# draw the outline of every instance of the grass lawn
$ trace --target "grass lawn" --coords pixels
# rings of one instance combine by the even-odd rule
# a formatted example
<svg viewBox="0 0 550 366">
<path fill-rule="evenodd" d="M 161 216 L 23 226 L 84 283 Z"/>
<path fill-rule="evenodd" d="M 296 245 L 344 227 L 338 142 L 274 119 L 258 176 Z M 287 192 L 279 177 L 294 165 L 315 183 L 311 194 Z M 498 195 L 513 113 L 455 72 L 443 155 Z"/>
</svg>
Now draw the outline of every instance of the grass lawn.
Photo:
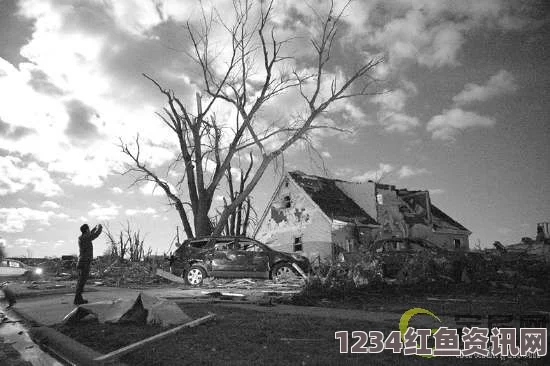
<svg viewBox="0 0 550 366">
<path fill-rule="evenodd" d="M 182 304 L 182 309 L 194 319 L 206 315 L 209 311 L 217 314 L 217 319 L 194 328 L 182 330 L 175 335 L 150 344 L 137 351 L 122 358 L 121 361 L 129 365 L 187 365 L 191 364 L 208 365 L 370 365 L 375 364 L 386 365 L 390 364 L 417 365 L 425 364 L 436 365 L 503 364 L 501 360 L 443 358 L 431 359 L 392 353 L 387 350 L 378 354 L 339 354 L 339 342 L 334 337 L 335 331 L 346 330 L 350 332 L 358 330 L 381 330 L 388 334 L 392 329 L 382 329 L 366 322 L 295 315 L 285 315 L 274 312 L 260 312 L 211 304 Z M 76 327 L 61 326 L 57 329 L 76 340 L 102 353 L 107 353 L 165 330 L 154 326 L 114 325 L 91 323 L 83 323 Z M 545 364 L 544 360 L 506 360 L 504 364 Z"/>
</svg>

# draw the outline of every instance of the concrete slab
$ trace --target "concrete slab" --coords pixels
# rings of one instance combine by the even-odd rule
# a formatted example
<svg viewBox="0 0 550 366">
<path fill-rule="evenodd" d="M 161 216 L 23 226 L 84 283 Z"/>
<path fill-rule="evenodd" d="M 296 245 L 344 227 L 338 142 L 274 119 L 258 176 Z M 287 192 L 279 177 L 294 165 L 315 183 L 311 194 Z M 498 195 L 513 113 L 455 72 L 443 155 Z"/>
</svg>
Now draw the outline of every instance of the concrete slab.
<svg viewBox="0 0 550 366">
<path fill-rule="evenodd" d="M 27 332 L 27 330 L 22 321 L 13 311 L 2 309 L 3 316 L 6 316 L 10 322 L 5 322 L 0 325 L 0 340 L 11 345 L 20 355 L 21 359 L 29 362 L 34 366 L 64 366 L 62 364 L 43 351 L 32 341 Z M 16 364 L 14 359 L 12 364 Z M 8 360 L 4 359 L 2 360 L 5 362 Z"/>
</svg>

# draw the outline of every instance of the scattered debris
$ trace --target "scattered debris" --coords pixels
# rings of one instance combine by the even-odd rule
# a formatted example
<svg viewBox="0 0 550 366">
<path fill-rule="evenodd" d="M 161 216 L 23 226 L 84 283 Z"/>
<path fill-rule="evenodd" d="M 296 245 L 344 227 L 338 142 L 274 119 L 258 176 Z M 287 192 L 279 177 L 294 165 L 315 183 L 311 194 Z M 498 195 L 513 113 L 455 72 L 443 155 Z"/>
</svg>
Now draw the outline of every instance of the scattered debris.
<svg viewBox="0 0 550 366">
<path fill-rule="evenodd" d="M 171 273 L 158 268 L 157 267 L 156 273 L 157 275 L 169 280 L 173 282 L 181 283 L 185 283 L 184 279 L 178 276 L 176 276 L 172 274 Z"/>
<path fill-rule="evenodd" d="M 507 251 L 503 244 L 498 241 L 495 241 L 493 244 L 493 245 L 498 251 L 502 253 L 506 253 Z"/>
<path fill-rule="evenodd" d="M 97 265 L 97 270 L 92 272 L 92 277 L 103 282 L 104 285 L 118 287 L 125 285 L 151 285 L 155 284 L 168 283 L 168 281 L 164 278 L 157 276 L 157 268 L 153 263 L 143 262 L 134 262 L 117 259 L 102 269 L 100 264 Z"/>
</svg>

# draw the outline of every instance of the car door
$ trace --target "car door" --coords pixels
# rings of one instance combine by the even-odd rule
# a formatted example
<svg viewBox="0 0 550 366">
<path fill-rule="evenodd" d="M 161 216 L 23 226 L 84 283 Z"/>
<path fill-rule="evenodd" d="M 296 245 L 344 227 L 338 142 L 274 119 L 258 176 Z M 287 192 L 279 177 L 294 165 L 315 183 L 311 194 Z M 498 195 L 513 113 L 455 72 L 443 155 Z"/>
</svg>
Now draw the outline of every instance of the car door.
<svg viewBox="0 0 550 366">
<path fill-rule="evenodd" d="M 256 243 L 252 241 L 243 241 L 241 244 L 242 248 L 245 252 L 246 260 L 246 267 L 248 272 L 265 272 L 269 271 L 269 257 L 267 252 L 260 246 Z"/>
<path fill-rule="evenodd" d="M 205 257 L 206 260 L 211 262 L 212 271 L 214 276 L 221 272 L 228 270 L 230 260 L 229 260 L 228 256 L 229 246 L 230 242 L 223 242 L 221 243 L 216 243 L 213 248 L 211 253 L 208 253 Z"/>
<path fill-rule="evenodd" d="M 241 247 L 237 239 L 224 243 L 218 243 L 214 246 L 214 250 L 212 254 L 212 268 L 213 272 L 241 272 L 247 270 L 247 265 L 246 252 Z"/>
</svg>

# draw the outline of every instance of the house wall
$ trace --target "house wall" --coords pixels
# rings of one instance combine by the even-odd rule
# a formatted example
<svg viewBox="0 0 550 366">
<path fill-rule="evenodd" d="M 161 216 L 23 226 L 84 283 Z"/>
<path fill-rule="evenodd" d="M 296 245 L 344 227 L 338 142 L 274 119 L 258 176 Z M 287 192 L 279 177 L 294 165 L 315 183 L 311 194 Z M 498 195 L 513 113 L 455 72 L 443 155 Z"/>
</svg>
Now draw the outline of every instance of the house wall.
<svg viewBox="0 0 550 366">
<path fill-rule="evenodd" d="M 340 189 L 349 197 L 370 216 L 376 220 L 378 214 L 376 204 L 376 193 L 375 184 L 372 182 L 357 183 L 337 181 L 336 180 L 335 185 Z"/>
<path fill-rule="evenodd" d="M 434 231 L 431 225 L 427 225 L 422 223 L 410 224 L 406 222 L 405 218 L 398 208 L 404 202 L 398 196 L 396 191 L 388 189 L 378 189 L 376 193 L 381 195 L 382 203 L 378 205 L 378 221 L 382 226 L 378 236 L 379 238 L 396 237 L 408 237 L 412 239 L 424 239 L 449 249 L 455 250 L 454 239 L 458 239 L 461 241 L 460 250 L 469 251 L 469 233 L 459 230 L 440 230 Z"/>
<path fill-rule="evenodd" d="M 462 242 L 459 250 L 464 251 L 469 251 L 469 235 L 465 233 L 459 232 L 458 231 L 454 233 L 448 232 L 435 232 L 431 231 L 427 239 L 432 242 L 446 248 L 451 250 L 455 250 L 454 239 L 458 239 Z"/>
<path fill-rule="evenodd" d="M 332 246 L 331 223 L 317 205 L 313 203 L 307 194 L 290 179 L 286 177 L 267 210 L 268 210 L 255 236 L 258 240 L 267 244 L 273 249 L 290 253 L 294 252 L 294 243 L 296 238 L 301 238 L 303 250 L 296 252 L 313 260 L 319 257 L 323 260 L 332 259 Z M 290 207 L 286 207 L 285 197 L 290 196 Z"/>
</svg>

